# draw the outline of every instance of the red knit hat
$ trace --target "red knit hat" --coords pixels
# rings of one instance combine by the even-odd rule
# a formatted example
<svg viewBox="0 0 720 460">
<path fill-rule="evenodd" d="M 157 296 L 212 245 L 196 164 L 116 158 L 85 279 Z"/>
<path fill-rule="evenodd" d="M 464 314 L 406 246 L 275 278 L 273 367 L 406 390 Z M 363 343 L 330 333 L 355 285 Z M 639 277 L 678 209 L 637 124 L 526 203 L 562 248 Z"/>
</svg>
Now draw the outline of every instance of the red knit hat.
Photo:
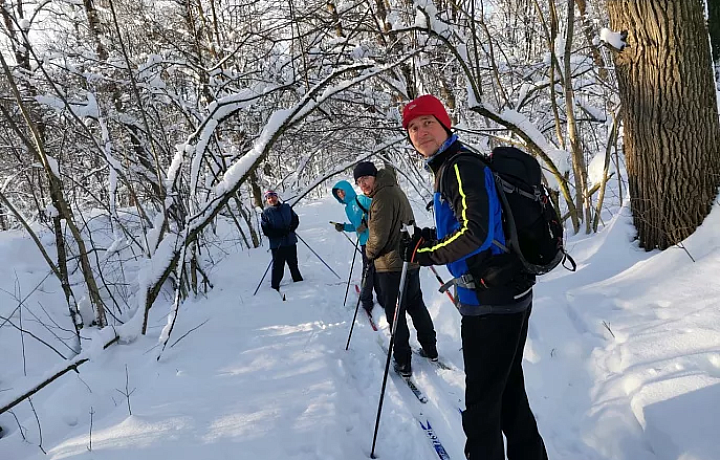
<svg viewBox="0 0 720 460">
<path fill-rule="evenodd" d="M 423 95 L 412 101 L 404 107 L 402 115 L 402 127 L 407 130 L 409 123 L 414 119 L 421 116 L 430 115 L 434 116 L 448 131 L 451 127 L 451 120 L 446 110 L 441 101 L 432 95 Z"/>
</svg>

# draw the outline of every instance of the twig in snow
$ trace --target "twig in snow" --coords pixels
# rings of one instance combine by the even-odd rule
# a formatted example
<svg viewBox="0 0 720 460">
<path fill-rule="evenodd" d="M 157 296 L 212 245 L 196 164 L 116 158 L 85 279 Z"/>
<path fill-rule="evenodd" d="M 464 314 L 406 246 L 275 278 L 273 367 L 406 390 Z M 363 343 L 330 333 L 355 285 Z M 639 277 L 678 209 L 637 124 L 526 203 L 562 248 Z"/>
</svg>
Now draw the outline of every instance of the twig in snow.
<svg viewBox="0 0 720 460">
<path fill-rule="evenodd" d="M 23 375 L 27 377 L 27 369 L 25 349 L 24 338 L 22 319 L 22 303 L 19 303 L 18 306 L 19 328 L 20 332 L 21 344 L 22 357 L 23 365 Z M 20 283 L 16 271 L 15 272 L 15 285 L 16 299 L 19 299 L 22 294 L 21 293 Z"/>
<path fill-rule="evenodd" d="M 15 411 L 9 411 L 9 412 L 14 418 L 18 426 L 19 430 L 20 433 L 24 441 L 27 441 L 27 439 L 24 432 L 24 429 L 20 423 L 18 418 L 14 412 Z"/>
<path fill-rule="evenodd" d="M 1 414 L 9 410 L 27 398 L 38 392 L 58 378 L 72 370 L 78 372 L 77 367 L 88 361 L 88 357 L 76 357 L 69 361 L 67 365 L 63 364 L 66 367 L 58 367 L 54 374 L 49 377 L 43 377 L 44 379 L 35 384 L 26 392 L 0 407 L 0 414 Z M 119 337 L 115 336 L 105 344 L 103 348 L 107 348 L 118 341 Z M 1 401 L 0 404 L 4 404 Z"/>
<path fill-rule="evenodd" d="M 89 439 L 89 444 L 87 447 L 88 451 L 92 451 L 92 436 L 93 420 L 94 410 L 92 406 L 91 407 L 89 414 L 90 412 L 90 418 Z"/>
<path fill-rule="evenodd" d="M 132 415 L 131 407 L 130 402 L 130 395 L 134 393 L 135 391 L 135 387 L 133 390 L 129 390 L 129 376 L 128 367 L 126 363 L 125 367 L 126 371 L 126 381 L 125 390 L 124 392 L 118 389 L 115 390 L 119 392 L 119 393 L 126 397 L 128 408 L 129 414 Z"/>
<path fill-rule="evenodd" d="M 678 243 L 675 245 L 677 246 L 685 251 L 685 252 L 692 261 L 694 264 L 696 261 L 689 252 L 682 242 Z"/>
<path fill-rule="evenodd" d="M 35 416 L 37 422 L 38 428 L 39 438 L 39 442 L 38 446 L 42 452 L 46 455 L 47 455 L 47 453 L 44 449 L 42 445 L 43 442 L 41 425 L 38 414 L 30 397 L 28 397 L 28 401 L 32 410 L 32 411 Z"/>
<path fill-rule="evenodd" d="M 209 319 L 207 319 L 197 326 L 191 329 L 184 334 L 180 337 L 172 344 L 171 343 L 170 348 L 174 347 L 178 342 L 195 330 L 199 328 L 203 325 L 209 321 Z"/>
<path fill-rule="evenodd" d="M 91 389 L 87 383 L 80 377 L 80 373 L 78 372 L 75 373 L 75 374 L 80 381 L 84 384 L 88 391 L 88 392 L 92 394 L 93 393 Z"/>
<path fill-rule="evenodd" d="M 57 354 L 63 359 L 67 359 L 66 357 L 51 345 L 45 341 L 29 331 L 23 329 L 23 328 L 16 325 L 11 321 L 7 318 L 0 315 L 0 320 L 5 320 L 4 324 L 8 324 L 17 329 L 21 332 L 21 338 L 22 334 L 26 334 L 35 339 L 49 348 Z M 24 357 L 24 338 L 23 340 L 23 359 Z"/>
<path fill-rule="evenodd" d="M 20 301 L 18 306 L 8 315 L 8 318 L 11 318 L 14 314 L 25 302 L 29 297 L 37 291 L 44 282 L 53 272 L 49 272 L 39 283 Z M 4 292 L 9 295 L 15 298 L 15 300 L 18 300 L 18 297 L 4 289 L 0 288 L 0 292 Z M 0 324 L 1 329 L 5 323 Z"/>
<path fill-rule="evenodd" d="M 615 336 L 610 327 L 609 323 L 605 321 L 603 321 L 603 324 L 605 328 L 609 331 L 613 338 L 615 338 Z"/>
</svg>

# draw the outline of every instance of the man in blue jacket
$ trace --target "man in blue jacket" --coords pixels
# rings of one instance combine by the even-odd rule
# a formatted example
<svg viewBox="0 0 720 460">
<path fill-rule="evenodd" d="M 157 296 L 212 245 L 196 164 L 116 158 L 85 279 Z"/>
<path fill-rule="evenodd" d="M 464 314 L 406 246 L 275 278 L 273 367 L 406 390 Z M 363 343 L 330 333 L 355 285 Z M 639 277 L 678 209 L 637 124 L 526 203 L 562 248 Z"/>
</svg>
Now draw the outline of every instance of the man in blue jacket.
<svg viewBox="0 0 720 460">
<path fill-rule="evenodd" d="M 494 176 L 481 157 L 467 150 L 450 130 L 451 120 L 441 102 L 432 95 L 423 95 L 410 103 L 403 109 L 403 125 L 413 146 L 425 159 L 427 168 L 433 172 L 435 179 L 435 196 L 434 200 L 436 228 L 416 231 L 411 241 L 401 244 L 402 259 L 425 266 L 445 264 L 455 279 L 458 307 L 462 316 L 461 329 L 466 386 L 465 410 L 461 418 L 466 437 L 465 455 L 469 460 L 505 460 L 503 433 L 506 439 L 508 459 L 547 460 L 547 453 L 526 395 L 522 363 L 532 301 L 533 276 L 524 273 L 516 257 L 502 249 L 506 243 L 502 222 L 502 208 L 495 187 Z"/>
<path fill-rule="evenodd" d="M 262 212 L 261 227 L 263 232 L 269 239 L 273 258 L 271 280 L 272 289 L 279 290 L 280 283 L 284 275 L 284 268 L 286 261 L 294 282 L 304 281 L 298 269 L 297 250 L 297 239 L 295 232 L 299 224 L 299 218 L 287 203 L 280 203 L 277 193 L 271 189 L 263 194 L 269 206 Z"/>
<path fill-rule="evenodd" d="M 374 306 L 372 293 L 373 287 L 373 279 L 372 266 L 367 270 L 368 260 L 366 255 L 365 246 L 369 235 L 369 231 L 367 227 L 368 213 L 372 199 L 364 195 L 357 195 L 355 191 L 349 182 L 343 180 L 338 182 L 333 186 L 332 191 L 333 195 L 339 203 L 345 206 L 345 211 L 350 223 L 334 223 L 335 229 L 339 232 L 355 232 L 359 240 L 359 244 L 361 249 L 363 266 L 363 273 L 368 270 L 363 288 L 360 295 L 360 300 L 363 307 L 366 311 L 371 312 Z"/>
</svg>

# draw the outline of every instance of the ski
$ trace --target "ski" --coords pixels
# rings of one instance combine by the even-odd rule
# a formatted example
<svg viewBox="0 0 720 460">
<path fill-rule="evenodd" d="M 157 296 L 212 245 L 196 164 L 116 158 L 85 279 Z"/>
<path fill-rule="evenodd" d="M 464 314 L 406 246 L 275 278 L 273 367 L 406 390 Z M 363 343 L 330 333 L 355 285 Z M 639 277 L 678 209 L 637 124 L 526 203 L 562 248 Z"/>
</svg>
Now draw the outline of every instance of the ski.
<svg viewBox="0 0 720 460">
<path fill-rule="evenodd" d="M 449 455 L 440 441 L 431 425 L 429 419 L 424 421 L 416 417 L 416 419 L 432 443 L 434 449 L 438 456 L 442 460 L 451 460 Z"/>
<path fill-rule="evenodd" d="M 371 312 L 368 311 L 364 308 L 361 309 L 365 312 L 371 327 L 374 331 L 378 331 L 378 328 L 372 316 Z M 360 294 L 360 288 L 356 283 L 355 288 L 356 292 L 359 297 Z"/>
<path fill-rule="evenodd" d="M 427 396 L 419 389 L 413 381 L 411 377 L 405 377 L 396 373 L 401 379 L 405 381 L 408 386 L 420 403 L 427 404 L 428 400 Z"/>
<path fill-rule="evenodd" d="M 424 359 L 425 359 L 438 368 L 442 370 L 452 370 L 450 371 L 457 370 L 452 367 L 444 363 L 442 360 L 438 359 L 437 361 L 433 361 L 425 356 L 420 355 L 420 349 L 416 348 L 412 348 L 412 352 L 417 355 Z"/>
<path fill-rule="evenodd" d="M 429 419 L 425 416 L 421 410 L 413 410 L 413 415 L 416 420 L 430 441 L 435 452 L 440 460 L 450 460 L 450 457 L 440 440 L 431 424 Z M 426 404 L 429 400 L 427 396 L 417 386 L 411 377 L 404 377 L 393 370 L 393 373 L 407 384 L 413 394 L 421 404 Z M 383 351 L 387 356 L 388 348 L 381 335 L 377 335 L 377 341 Z"/>
<path fill-rule="evenodd" d="M 422 392 L 415 383 L 412 378 L 412 376 L 408 377 L 403 376 L 393 370 L 393 373 L 399 378 L 403 380 L 420 403 L 425 404 L 428 402 L 428 399 L 424 392 Z M 382 336 L 378 335 L 378 343 L 381 347 L 387 356 L 388 350 L 387 346 L 382 340 Z"/>
<path fill-rule="evenodd" d="M 373 319 L 372 314 L 363 308 L 362 308 L 365 312 L 371 327 L 373 330 L 374 331 L 378 331 L 378 328 Z"/>
</svg>

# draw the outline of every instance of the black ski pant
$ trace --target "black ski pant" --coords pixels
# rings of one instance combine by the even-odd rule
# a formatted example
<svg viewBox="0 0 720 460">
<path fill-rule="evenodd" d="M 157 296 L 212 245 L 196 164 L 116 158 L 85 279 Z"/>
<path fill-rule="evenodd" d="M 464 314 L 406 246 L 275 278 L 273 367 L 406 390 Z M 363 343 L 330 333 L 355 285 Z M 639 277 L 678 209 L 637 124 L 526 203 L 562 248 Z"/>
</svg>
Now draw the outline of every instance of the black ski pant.
<svg viewBox="0 0 720 460">
<path fill-rule="evenodd" d="M 547 460 L 547 454 L 534 417 L 529 405 L 525 389 L 523 371 L 521 366 L 531 307 L 524 312 L 509 314 L 493 314 L 463 317 L 461 329 L 464 364 L 466 376 L 466 408 L 462 416 L 463 428 L 467 438 L 465 453 L 469 460 L 504 460 L 503 433 L 507 442 L 507 459 L 512 460 Z"/>
<path fill-rule="evenodd" d="M 361 249 L 363 268 L 363 274 L 367 270 L 366 280 L 360 294 L 360 300 L 363 307 L 371 311 L 373 304 L 373 296 L 372 292 L 373 290 L 374 266 L 371 262 L 369 265 L 369 260 L 366 255 L 365 245 L 360 245 Z"/>
<path fill-rule="evenodd" d="M 430 352 L 436 352 L 436 334 L 431 317 L 423 300 L 420 286 L 419 269 L 407 271 L 407 282 L 403 310 L 410 314 L 417 333 L 418 340 L 423 348 Z M 375 288 L 378 295 L 378 301 L 385 311 L 388 323 L 392 326 L 400 286 L 401 272 L 379 272 L 375 271 Z M 393 352 L 396 362 L 402 365 L 411 361 L 411 349 L 409 343 L 409 331 L 405 314 L 399 316 L 396 332 Z"/>
<path fill-rule="evenodd" d="M 290 270 L 293 281 L 302 281 L 303 279 L 298 268 L 297 249 L 297 244 L 286 246 L 281 246 L 271 250 L 273 261 L 272 266 L 271 285 L 273 289 L 278 289 L 281 281 L 284 275 L 284 267 L 286 262 Z"/>
</svg>

